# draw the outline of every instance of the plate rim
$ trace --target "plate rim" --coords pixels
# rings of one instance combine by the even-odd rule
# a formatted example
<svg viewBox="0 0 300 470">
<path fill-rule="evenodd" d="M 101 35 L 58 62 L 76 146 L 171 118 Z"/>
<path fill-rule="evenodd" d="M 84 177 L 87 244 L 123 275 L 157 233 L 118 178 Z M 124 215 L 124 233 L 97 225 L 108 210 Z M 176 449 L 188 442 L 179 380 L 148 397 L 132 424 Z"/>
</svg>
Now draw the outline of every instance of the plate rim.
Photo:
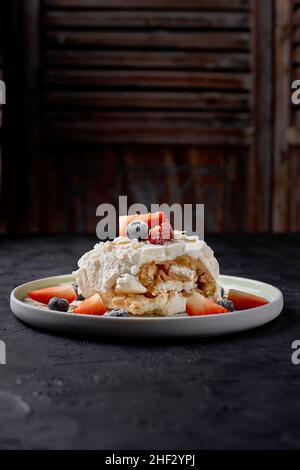
<svg viewBox="0 0 300 470">
<path fill-rule="evenodd" d="M 60 312 L 47 309 L 43 309 L 55 316 L 59 316 L 61 318 L 69 318 L 73 316 L 78 317 L 93 319 L 93 321 L 104 321 L 108 320 L 113 321 L 153 322 L 168 321 L 176 321 L 178 320 L 185 321 L 193 319 L 202 319 L 201 321 L 206 318 L 233 317 L 238 317 L 249 314 L 249 312 L 256 312 L 262 307 L 257 307 L 249 309 L 225 313 L 193 316 L 168 316 L 146 317 L 141 316 L 125 317 L 111 317 L 103 315 L 76 314 L 72 312 Z M 15 295 L 19 290 L 23 289 L 35 282 L 46 282 L 44 281 L 60 278 L 70 278 L 70 282 L 74 278 L 73 274 L 61 274 L 63 275 L 48 276 L 44 278 L 39 278 L 17 286 L 11 291 L 10 298 L 10 304 L 13 314 L 18 317 L 12 309 L 12 304 L 15 303 L 21 307 L 39 312 L 42 310 L 40 307 L 26 303 Z M 266 309 L 271 308 L 275 302 L 282 301 L 282 307 L 277 316 L 281 313 L 283 306 L 283 294 L 279 289 L 271 284 L 261 281 L 246 277 L 226 275 L 220 275 L 220 278 L 225 278 L 238 281 L 243 280 L 250 281 L 255 283 L 272 289 L 274 293 L 275 298 L 263 307 Z"/>
</svg>

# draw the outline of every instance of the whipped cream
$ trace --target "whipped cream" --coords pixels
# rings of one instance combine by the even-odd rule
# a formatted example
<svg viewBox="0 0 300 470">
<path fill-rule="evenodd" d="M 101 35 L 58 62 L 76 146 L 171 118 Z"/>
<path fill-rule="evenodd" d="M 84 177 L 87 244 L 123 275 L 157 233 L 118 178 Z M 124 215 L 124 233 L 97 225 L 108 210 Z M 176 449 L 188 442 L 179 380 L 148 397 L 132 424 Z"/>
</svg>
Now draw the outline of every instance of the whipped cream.
<svg viewBox="0 0 300 470">
<path fill-rule="evenodd" d="M 174 231 L 174 240 L 161 245 L 155 245 L 130 239 L 126 237 L 119 237 L 113 240 L 96 244 L 93 249 L 82 256 L 78 263 L 79 269 L 74 273 L 78 284 L 79 290 L 86 298 L 97 292 L 101 295 L 114 290 L 119 294 L 143 294 L 148 291 L 137 278 L 140 268 L 143 264 L 152 262 L 159 263 L 173 260 L 178 256 L 186 254 L 199 259 L 216 282 L 216 290 L 214 297 L 218 297 L 219 293 L 217 283 L 219 272 L 219 265 L 212 250 L 203 240 L 199 240 L 196 236 L 190 237 L 181 232 Z M 176 266 L 170 266 L 174 273 L 183 274 L 187 277 L 188 281 L 167 281 L 157 286 L 159 292 L 164 293 L 171 290 L 177 292 L 184 290 L 189 291 L 195 287 L 195 273 L 186 267 Z"/>
</svg>

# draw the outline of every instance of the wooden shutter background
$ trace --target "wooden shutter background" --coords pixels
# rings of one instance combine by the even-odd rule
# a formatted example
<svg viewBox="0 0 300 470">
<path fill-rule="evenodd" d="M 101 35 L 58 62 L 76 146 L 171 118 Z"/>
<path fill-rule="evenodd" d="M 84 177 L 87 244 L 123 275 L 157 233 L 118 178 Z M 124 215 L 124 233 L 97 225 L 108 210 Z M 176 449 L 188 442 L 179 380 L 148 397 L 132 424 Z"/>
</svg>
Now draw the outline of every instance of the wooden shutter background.
<svg viewBox="0 0 300 470">
<path fill-rule="evenodd" d="M 300 150 L 300 107 L 292 104 L 291 97 L 293 91 L 291 87 L 293 80 L 300 80 L 300 0 L 276 0 L 276 32 L 275 39 L 276 73 L 275 116 L 275 133 L 274 138 L 275 142 L 273 208 L 273 230 L 278 231 L 300 231 L 300 160 L 299 156 Z"/>
<path fill-rule="evenodd" d="M 251 24 L 250 3 L 244 0 L 227 1 L 221 0 L 152 1 L 146 0 L 127 1 L 63 0 L 46 0 L 44 15 L 44 36 L 46 125 L 51 138 L 83 142 L 113 142 L 208 144 L 213 139 L 215 143 L 243 143 L 245 130 L 251 121 L 250 30 Z"/>
<path fill-rule="evenodd" d="M 263 80 L 272 74 L 271 52 L 272 0 L 141 0 L 28 0 L 23 7 L 23 25 L 31 24 L 20 33 L 23 38 L 22 59 L 26 65 L 24 87 L 28 91 L 22 114 L 27 126 L 26 150 L 30 168 L 22 167 L 23 194 L 27 197 L 26 208 L 17 221 L 12 215 L 8 223 L 8 229 L 46 232 L 81 231 L 95 232 L 96 221 L 95 208 L 102 202 L 116 203 L 118 194 L 127 194 L 130 202 L 205 203 L 206 229 L 212 231 L 268 230 L 271 225 L 271 119 L 270 115 L 272 86 L 265 88 Z"/>
</svg>

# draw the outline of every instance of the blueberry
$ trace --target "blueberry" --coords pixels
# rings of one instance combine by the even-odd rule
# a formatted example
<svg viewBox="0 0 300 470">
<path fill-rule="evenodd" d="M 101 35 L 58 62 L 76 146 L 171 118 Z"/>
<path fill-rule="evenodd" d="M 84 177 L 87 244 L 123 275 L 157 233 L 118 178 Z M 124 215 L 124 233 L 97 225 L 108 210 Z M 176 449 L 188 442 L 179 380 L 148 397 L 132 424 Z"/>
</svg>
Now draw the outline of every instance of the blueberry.
<svg viewBox="0 0 300 470">
<path fill-rule="evenodd" d="M 129 317 L 129 315 L 128 311 L 120 309 L 115 309 L 110 311 L 105 314 L 106 316 L 115 317 Z"/>
<path fill-rule="evenodd" d="M 219 301 L 216 303 L 230 311 L 234 311 L 235 309 L 234 305 L 232 301 L 228 299 L 223 299 Z"/>
<path fill-rule="evenodd" d="M 48 307 L 50 310 L 54 310 L 58 311 L 67 312 L 69 308 L 69 302 L 65 299 L 54 297 L 52 298 L 51 298 L 48 304 Z"/>
<path fill-rule="evenodd" d="M 128 225 L 126 229 L 126 233 L 128 238 L 132 239 L 145 240 L 148 238 L 148 225 L 144 222 L 140 220 L 135 220 Z"/>
<path fill-rule="evenodd" d="M 225 291 L 223 287 L 222 286 L 218 286 L 220 287 L 220 293 L 221 297 L 224 297 Z"/>
</svg>

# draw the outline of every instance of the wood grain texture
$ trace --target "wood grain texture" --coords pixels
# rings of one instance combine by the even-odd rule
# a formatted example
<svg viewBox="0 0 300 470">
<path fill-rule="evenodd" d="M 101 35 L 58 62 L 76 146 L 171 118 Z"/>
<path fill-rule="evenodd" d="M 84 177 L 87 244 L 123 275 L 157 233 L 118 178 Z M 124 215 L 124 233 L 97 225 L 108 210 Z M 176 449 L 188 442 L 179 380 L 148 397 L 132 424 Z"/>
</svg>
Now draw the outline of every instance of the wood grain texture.
<svg viewBox="0 0 300 470">
<path fill-rule="evenodd" d="M 157 29 L 198 29 L 202 28 L 223 29 L 235 29 L 250 28 L 249 16 L 248 12 L 224 12 L 213 11 L 209 12 L 165 11 L 99 11 L 75 10 L 71 11 L 51 10 L 46 12 L 45 23 L 47 28 L 55 29 L 83 28 L 132 29 L 156 28 Z"/>
<path fill-rule="evenodd" d="M 244 144 L 252 134 L 250 129 L 251 117 L 250 97 L 252 86 L 250 67 L 250 1 L 191 1 L 183 2 L 162 0 L 150 2 L 141 1 L 83 2 L 46 1 L 44 16 L 45 31 L 43 35 L 45 72 L 43 76 L 44 98 L 46 106 L 45 121 L 50 139 L 97 143 L 112 141 L 116 142 L 195 143 Z M 237 125 L 238 114 L 247 115 L 244 127 Z M 91 115 L 107 113 L 108 119 L 102 118 L 91 122 Z M 155 113 L 155 119 L 141 119 L 141 113 Z M 114 112 L 119 113 L 117 123 L 108 118 Z M 208 114 L 200 122 L 196 117 L 196 112 Z M 70 117 L 75 111 L 81 114 L 78 122 Z M 221 112 L 227 113 L 225 122 L 216 115 Z M 128 122 L 126 114 L 129 110 L 132 114 Z M 165 121 L 166 112 L 169 116 L 169 122 Z M 176 118 L 172 119 L 172 113 L 177 113 Z"/>
<path fill-rule="evenodd" d="M 207 229 L 214 231 L 270 230 L 271 158 L 270 86 L 265 83 L 272 78 L 270 34 L 272 23 L 271 0 L 265 2 L 236 0 L 189 0 L 185 2 L 161 0 L 44 0 L 37 17 L 26 16 L 27 26 L 20 24 L 21 36 L 27 48 L 20 64 L 26 63 L 32 47 L 36 56 L 29 61 L 29 67 L 15 72 L 21 77 L 27 75 L 21 87 L 27 91 L 26 109 L 30 109 L 30 100 L 33 100 L 33 122 L 27 122 L 23 130 L 23 140 L 16 144 L 21 150 L 23 141 L 26 149 L 34 146 L 35 176 L 32 180 L 25 167 L 17 179 L 23 179 L 24 199 L 30 208 L 23 217 L 22 226 L 27 230 L 58 232 L 94 232 L 96 222 L 95 209 L 100 202 L 116 202 L 117 194 L 128 194 L 132 202 L 204 202 L 206 206 Z M 22 199 L 22 192 L 18 191 L 15 197 L 18 204 Z M 22 111 L 22 118 L 28 118 L 28 111 Z M 25 128 L 31 136 L 24 140 Z M 298 45 L 293 49 L 297 61 Z M 294 204 L 291 214 L 298 214 Z"/>
<path fill-rule="evenodd" d="M 171 10 L 213 10 L 211 11 L 220 10 L 230 11 L 239 10 L 249 10 L 251 0 L 187 0 L 183 3 L 182 0 L 150 0 L 126 0 L 125 5 L 123 0 L 45 0 L 45 6 L 52 8 L 82 8 L 86 9 L 90 8 L 95 9 L 124 9 L 124 5 L 128 9 L 152 10 L 153 9 L 173 11 Z"/>
<path fill-rule="evenodd" d="M 49 47 L 61 47 L 61 46 L 73 48 L 78 47 L 110 48 L 127 49 L 171 49 L 181 50 L 190 49 L 194 50 L 209 49 L 225 50 L 230 49 L 238 51 L 243 51 L 248 50 L 249 46 L 250 36 L 248 32 L 217 32 L 213 31 L 203 32 L 186 32 L 162 30 L 163 31 L 154 31 L 150 30 L 146 32 L 134 31 L 136 32 L 121 31 L 74 31 L 70 30 L 58 31 L 49 30 L 46 35 L 46 42 Z"/>
<path fill-rule="evenodd" d="M 217 113 L 197 112 L 155 112 L 150 111 L 130 112 L 108 111 L 104 112 L 84 111 L 81 112 L 52 112 L 47 114 L 47 127 L 50 139 L 58 141 L 86 143 L 87 144 L 113 141 L 127 143 L 133 142 L 146 143 L 150 141 L 160 144 L 173 142 L 185 144 L 193 143 L 206 144 L 240 144 L 240 142 L 249 143 L 249 135 L 251 124 L 247 113 L 239 113 L 233 122 L 230 113 L 222 112 Z"/>
<path fill-rule="evenodd" d="M 287 188 L 288 196 L 288 222 L 289 224 L 288 229 L 292 231 L 300 231 L 300 164 L 300 106 L 292 105 L 291 107 L 289 127 L 286 130 L 286 139 L 288 147 L 289 171 Z M 300 47 L 299 34 L 300 22 L 300 5 L 299 1 L 294 0 L 294 6 L 292 14 L 293 22 L 291 53 L 291 81 L 300 79 Z"/>
<path fill-rule="evenodd" d="M 249 52 L 238 53 L 225 51 L 217 52 L 189 51 L 189 53 L 178 51 L 126 51 L 100 50 L 83 50 L 53 49 L 48 48 L 45 52 L 44 62 L 46 67 L 53 68 L 53 67 L 91 70 L 92 69 L 116 69 L 116 68 L 128 70 L 136 69 L 141 70 L 147 69 L 172 70 L 203 70 L 220 71 L 225 70 L 249 71 L 250 67 L 250 56 Z M 299 53 L 299 63 L 300 61 L 300 51 Z"/>
<path fill-rule="evenodd" d="M 105 92 L 101 91 L 86 92 L 62 91 L 57 92 L 53 91 L 47 93 L 46 100 L 47 105 L 52 108 L 57 107 L 62 109 L 67 108 L 71 109 L 78 108 L 121 109 L 119 108 L 134 109 L 172 109 L 176 110 L 180 109 L 191 110 L 189 109 L 204 110 L 208 109 L 218 111 L 222 110 L 243 111 L 249 110 L 250 106 L 250 98 L 247 93 L 233 94 L 224 94 L 216 92 L 204 92 L 200 93 L 192 92 L 149 92 L 145 91 L 141 92 L 136 91 L 133 93 L 119 91 L 117 90 L 113 92 L 109 91 Z"/>
<path fill-rule="evenodd" d="M 27 171 L 28 196 L 26 222 L 32 232 L 36 232 L 42 224 L 42 220 L 44 216 L 44 209 L 41 205 L 41 199 L 44 173 L 40 157 L 40 96 L 39 92 L 40 54 L 40 36 L 39 32 L 40 24 L 40 0 L 30 0 L 25 2 L 22 10 L 23 20 L 23 27 L 21 31 L 23 44 L 22 48 L 24 68 L 24 113 L 23 117 L 24 135 L 24 152 L 29 163 Z M 41 197 L 36 197 L 38 193 Z"/>
<path fill-rule="evenodd" d="M 197 112 L 199 111 L 132 111 L 102 111 L 84 110 L 78 111 L 74 111 L 56 112 L 54 111 L 48 112 L 46 118 L 49 125 L 54 124 L 60 125 L 62 123 L 73 125 L 88 126 L 104 126 L 107 122 L 109 125 L 122 126 L 125 122 L 128 126 L 145 123 L 159 123 L 164 126 L 171 125 L 177 128 L 190 125 L 196 127 L 223 127 L 234 127 L 242 129 L 252 125 L 247 112 L 235 113 L 235 120 L 232 120 L 231 113 L 224 111 L 217 112 L 211 111 Z"/>
<path fill-rule="evenodd" d="M 291 62 L 290 58 L 291 50 L 291 32 L 292 2 L 283 0 L 276 0 L 276 17 L 275 42 L 276 40 L 275 57 L 276 86 L 275 95 L 275 121 L 274 144 L 274 180 L 273 203 L 273 230 L 277 232 L 288 230 L 289 224 L 289 166 L 289 150 L 286 138 L 286 131 L 289 127 L 290 117 L 291 76 Z"/>
<path fill-rule="evenodd" d="M 170 204 L 175 203 L 206 203 L 206 229 L 210 231 L 223 231 L 242 230 L 244 226 L 244 217 L 245 193 L 243 189 L 245 181 L 244 163 L 247 153 L 246 148 L 227 146 L 227 150 L 209 146 L 178 145 L 119 145 L 115 142 L 114 147 L 107 143 L 90 149 L 82 145 L 63 147 L 53 160 L 51 147 L 48 147 L 47 168 L 44 191 L 47 195 L 47 207 L 50 214 L 58 213 L 56 218 L 48 217 L 44 219 L 44 230 L 52 232 L 83 232 L 94 233 L 98 219 L 96 215 L 96 207 L 103 202 L 111 203 L 117 206 L 119 194 L 128 194 L 128 204 L 138 202 L 146 204 L 166 202 Z M 55 186 L 56 178 L 61 184 Z"/>
<path fill-rule="evenodd" d="M 91 144 L 111 143 L 113 141 L 117 143 L 142 143 L 148 145 L 150 140 L 155 144 L 187 144 L 226 145 L 238 145 L 251 143 L 247 129 L 217 128 L 202 128 L 182 127 L 177 129 L 170 125 L 164 127 L 157 125 L 152 127 L 148 125 L 144 126 L 137 123 L 135 126 L 127 126 L 123 123 L 122 127 L 112 126 L 109 128 L 107 125 L 102 128 L 98 126 L 73 126 L 67 125 L 53 126 L 49 127 L 48 134 L 48 139 L 54 139 L 56 142 L 63 141 L 70 144 L 74 143 Z"/>
<path fill-rule="evenodd" d="M 253 23 L 252 50 L 252 61 L 254 73 L 253 82 L 252 104 L 253 108 L 253 126 L 255 133 L 249 157 L 248 172 L 248 201 L 249 211 L 248 215 L 249 229 L 257 231 L 268 231 L 271 227 L 271 200 L 272 156 L 272 88 L 273 79 L 272 46 L 273 39 L 272 32 L 272 0 L 255 0 L 253 4 L 252 19 Z"/>
<path fill-rule="evenodd" d="M 51 69 L 46 71 L 45 76 L 45 85 L 49 87 L 53 85 L 57 87 L 61 86 L 74 87 L 78 87 L 90 89 L 91 87 L 108 88 L 114 87 L 119 88 L 131 88 L 135 89 L 144 88 L 149 88 L 153 89 L 162 88 L 170 89 L 174 88 L 199 89 L 230 89 L 236 91 L 250 91 L 251 85 L 251 78 L 248 73 L 229 73 L 223 74 L 211 72 L 177 71 L 130 71 L 116 70 L 110 71 L 96 70 L 89 70 L 85 71 L 77 70 L 55 70 Z"/>
<path fill-rule="evenodd" d="M 105 142 L 182 143 L 210 143 L 245 144 L 251 135 L 251 109 L 250 96 L 252 88 L 252 79 L 250 71 L 250 2 L 194 1 L 182 3 L 161 1 L 149 2 L 45 2 L 45 31 L 43 35 L 45 68 L 43 79 L 45 110 L 45 136 L 55 140 L 97 143 Z M 141 113 L 154 113 L 156 117 L 143 119 Z M 241 113 L 246 116 L 240 125 L 236 124 Z M 108 117 L 119 112 L 116 123 Z M 227 114 L 226 119 L 220 120 L 218 115 L 223 112 Z M 92 117 L 101 114 L 102 118 L 92 121 Z M 78 112 L 78 121 L 70 116 Z M 202 119 L 198 121 L 196 115 L 203 113 Z"/>
</svg>

